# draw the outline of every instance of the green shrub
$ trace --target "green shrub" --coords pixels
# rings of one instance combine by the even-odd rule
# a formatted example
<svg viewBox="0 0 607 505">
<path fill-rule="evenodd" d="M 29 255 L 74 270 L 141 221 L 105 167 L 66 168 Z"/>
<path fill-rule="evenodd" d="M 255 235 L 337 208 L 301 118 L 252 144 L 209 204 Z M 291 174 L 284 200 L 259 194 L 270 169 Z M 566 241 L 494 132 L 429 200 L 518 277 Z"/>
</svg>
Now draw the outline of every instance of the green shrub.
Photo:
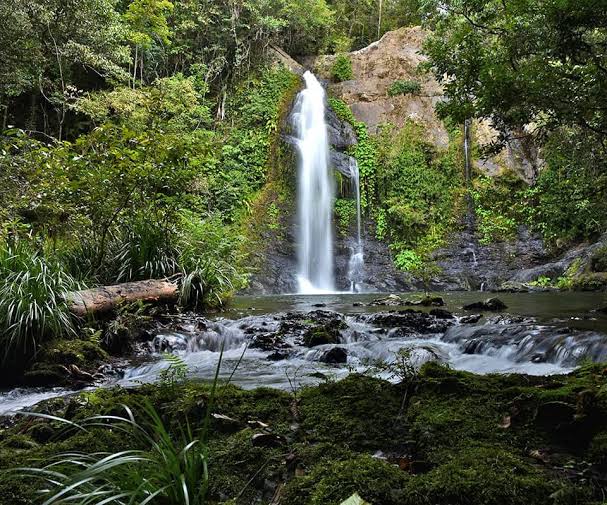
<svg viewBox="0 0 607 505">
<path fill-rule="evenodd" d="M 341 54 L 336 57 L 335 61 L 332 66 L 331 71 L 332 78 L 336 81 L 339 82 L 350 80 L 353 78 L 353 72 L 351 59 L 345 54 Z"/>
<path fill-rule="evenodd" d="M 520 211 L 531 228 L 541 233 L 550 245 L 595 238 L 607 229 L 607 174 L 604 150 L 587 138 L 583 133 L 572 130 L 564 130 L 554 134 L 543 150 L 547 165 L 541 172 L 536 184 L 520 193 Z"/>
<path fill-rule="evenodd" d="M 421 90 L 421 86 L 419 82 L 414 81 L 410 80 L 395 80 L 391 85 L 388 90 L 388 96 L 393 97 L 400 95 L 414 94 L 418 94 Z"/>
<path fill-rule="evenodd" d="M 53 338 L 73 336 L 76 331 L 74 323 L 69 313 L 65 299 L 66 293 L 80 289 L 81 285 L 62 269 L 60 265 L 46 258 L 43 253 L 22 242 L 7 246 L 0 250 L 0 311 L 0 356 L 3 366 L 11 366 L 22 369 L 37 352 L 43 343 Z"/>
<path fill-rule="evenodd" d="M 409 271 L 413 272 L 420 268 L 422 264 L 422 258 L 414 251 L 409 249 L 405 249 L 400 251 L 396 254 L 394 262 L 397 268 L 404 271 Z"/>
<path fill-rule="evenodd" d="M 376 175 L 378 167 L 377 152 L 377 146 L 375 140 L 371 138 L 367 130 L 365 123 L 357 121 L 347 104 L 341 100 L 333 98 L 329 98 L 329 105 L 339 118 L 351 124 L 356 132 L 358 142 L 351 150 L 350 154 L 357 160 L 360 176 L 361 206 L 363 210 L 369 212 L 373 211 L 373 207 L 377 196 L 377 186 Z"/>
<path fill-rule="evenodd" d="M 201 308 L 205 305 L 221 305 L 225 299 L 234 291 L 243 287 L 246 283 L 247 277 L 237 268 L 241 259 L 239 254 L 242 237 L 231 228 L 224 225 L 219 215 L 210 216 L 206 219 L 202 219 L 188 211 L 183 211 L 181 215 L 180 232 L 175 244 L 179 257 L 178 261 L 183 273 L 180 302 L 184 306 Z"/>
</svg>

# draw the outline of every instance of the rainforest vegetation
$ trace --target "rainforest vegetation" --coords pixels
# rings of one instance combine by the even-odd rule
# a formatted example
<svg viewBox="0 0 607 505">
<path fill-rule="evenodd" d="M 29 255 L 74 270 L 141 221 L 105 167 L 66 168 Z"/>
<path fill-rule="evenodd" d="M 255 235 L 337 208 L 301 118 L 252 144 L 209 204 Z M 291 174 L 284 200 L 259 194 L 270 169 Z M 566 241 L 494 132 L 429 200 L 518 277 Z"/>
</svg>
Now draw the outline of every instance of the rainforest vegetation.
<svg viewBox="0 0 607 505">
<path fill-rule="evenodd" d="M 358 162 L 363 219 L 378 242 L 388 244 L 394 266 L 426 289 L 440 272 L 435 254 L 458 233 L 471 232 L 482 247 L 514 241 L 522 228 L 537 236 L 555 258 L 582 243 L 597 241 L 607 230 L 607 6 L 597 0 L 0 0 L 0 386 L 67 385 L 66 373 L 91 375 L 101 365 L 128 353 L 163 309 L 139 303 L 122 306 L 106 318 L 78 318 L 69 312 L 70 294 L 84 289 L 152 279 L 168 279 L 178 284 L 178 311 L 204 312 L 221 308 L 263 270 L 258 253 L 273 243 L 267 237 L 288 235 L 285 224 L 294 210 L 295 180 L 292 149 L 285 140 L 288 120 L 302 80 L 283 55 L 303 63 L 322 54 L 334 59 L 326 79 L 343 87 L 356 78 L 351 56 L 396 29 L 421 25 L 424 31 L 423 60 L 414 79 L 393 78 L 385 96 L 400 101 L 426 94 L 422 80 L 433 78 L 443 87 L 435 112 L 447 131 L 446 145 L 437 145 L 420 122 L 384 123 L 372 132 L 342 97 L 328 95 L 328 104 L 339 120 L 353 128 L 358 141 L 346 151 Z M 227 382 L 196 383 L 186 380 L 187 364 L 173 356 L 158 385 L 90 391 L 73 398 L 50 400 L 34 413 L 3 421 L 0 430 L 0 503 L 157 504 L 475 504 L 483 505 L 604 503 L 607 486 L 607 372 L 604 365 L 588 363 L 567 377 L 477 376 L 431 363 L 420 370 L 403 354 L 398 364 L 336 382 L 323 375 L 321 385 L 288 392 L 262 388 L 247 392 Z M 576 261 L 560 276 L 534 278 L 535 288 L 606 290 L 607 245 L 595 251 L 588 266 Z M 514 147 L 532 158 L 524 175 L 503 164 L 492 175 L 475 166 L 466 174 L 466 155 L 482 161 Z M 358 215 L 353 200 L 342 195 L 335 202 L 335 225 L 342 238 L 349 235 Z M 478 131 L 489 122 L 495 135 L 482 140 Z"/>
</svg>

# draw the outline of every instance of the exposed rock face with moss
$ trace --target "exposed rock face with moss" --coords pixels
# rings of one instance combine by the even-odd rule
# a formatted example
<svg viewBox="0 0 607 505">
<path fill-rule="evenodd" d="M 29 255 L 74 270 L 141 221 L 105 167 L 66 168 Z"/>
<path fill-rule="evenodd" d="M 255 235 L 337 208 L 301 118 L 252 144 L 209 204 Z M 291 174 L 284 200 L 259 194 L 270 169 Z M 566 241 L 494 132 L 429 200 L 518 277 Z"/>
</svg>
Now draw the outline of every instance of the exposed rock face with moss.
<svg viewBox="0 0 607 505">
<path fill-rule="evenodd" d="M 597 504 L 605 491 L 607 463 L 607 371 L 603 365 L 587 366 L 569 376 L 544 377 L 477 375 L 452 371 L 436 364 L 427 364 L 418 375 L 403 375 L 401 384 L 392 384 L 375 378 L 355 375 L 339 382 L 307 388 L 292 394 L 268 389 L 245 391 L 233 386 L 221 387 L 214 406 L 209 440 L 210 476 L 208 503 L 311 505 L 338 505 L 355 492 L 373 505 L 432 504 Z M 137 418 L 144 398 L 152 402 L 170 432 L 177 436 L 186 421 L 197 434 L 204 424 L 209 386 L 188 383 L 183 385 L 147 386 L 133 390 L 99 391 L 68 399 L 46 401 L 35 409 L 76 422 L 90 415 L 121 412 L 120 404 L 129 405 Z M 134 448 L 126 435 L 99 428 L 84 432 L 66 432 L 52 419 L 18 416 L 0 434 L 0 465 L 5 468 L 34 464 L 62 451 L 113 451 Z M 38 486 L 35 479 L 25 480 L 12 472 L 0 476 L 0 491 L 4 505 L 31 504 Z"/>
</svg>

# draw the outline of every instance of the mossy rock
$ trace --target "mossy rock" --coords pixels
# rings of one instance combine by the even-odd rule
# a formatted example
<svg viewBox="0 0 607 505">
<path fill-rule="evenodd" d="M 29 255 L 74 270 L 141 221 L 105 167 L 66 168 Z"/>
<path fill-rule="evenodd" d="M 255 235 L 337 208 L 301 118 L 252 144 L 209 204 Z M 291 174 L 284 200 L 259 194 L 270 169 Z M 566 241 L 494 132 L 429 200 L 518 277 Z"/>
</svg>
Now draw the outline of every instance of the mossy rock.
<svg viewBox="0 0 607 505">
<path fill-rule="evenodd" d="M 593 439 L 590 444 L 589 453 L 590 459 L 595 463 L 604 467 L 607 467 L 607 431 L 603 431 L 605 432 L 598 433 Z"/>
<path fill-rule="evenodd" d="M 433 505 L 437 504 L 462 505 L 544 505 L 552 502 L 551 495 L 563 488 L 564 484 L 553 480 L 545 473 L 511 451 L 495 446 L 473 446 L 458 452 L 446 459 L 444 463 L 427 473 L 411 479 L 407 495 L 399 504 Z"/>
<path fill-rule="evenodd" d="M 595 251 L 590 260 L 590 267 L 593 272 L 607 272 L 607 246 L 604 246 Z"/>
<path fill-rule="evenodd" d="M 603 291 L 607 290 L 607 273 L 603 272 L 598 273 L 584 273 L 574 278 L 572 284 L 572 289 L 576 291 Z"/>
<path fill-rule="evenodd" d="M 304 389 L 300 395 L 298 407 L 301 427 L 309 441 L 342 444 L 349 449 L 374 451 L 406 445 L 406 439 L 403 419 L 400 416 L 404 390 L 398 386 L 379 379 L 356 375 L 352 375 L 339 382 L 323 384 L 317 387 Z"/>
<path fill-rule="evenodd" d="M 314 347 L 322 345 L 331 344 L 335 344 L 339 342 L 339 333 L 327 328 L 323 327 L 315 327 L 307 330 L 304 335 L 303 342 L 306 347 Z"/>
<path fill-rule="evenodd" d="M 74 339 L 70 340 L 56 340 L 51 342 L 44 347 L 41 353 L 38 361 L 51 364 L 71 365 L 75 365 L 81 368 L 91 368 L 96 366 L 100 363 L 109 359 L 108 354 L 102 349 L 98 343 L 89 340 Z"/>
<path fill-rule="evenodd" d="M 411 477 L 397 467 L 382 460 L 369 455 L 361 454 L 350 459 L 317 465 L 309 474 L 303 477 L 296 478 L 287 485 L 282 503 L 293 505 L 339 505 L 356 492 L 365 500 L 374 505 L 400 505 L 406 503 L 402 501 L 405 490 Z"/>
<path fill-rule="evenodd" d="M 31 387 L 37 387 L 58 386 L 70 384 L 68 378 L 69 375 L 66 369 L 63 365 L 40 363 L 36 363 L 32 368 L 32 369 L 24 373 L 23 380 L 24 384 Z"/>
</svg>

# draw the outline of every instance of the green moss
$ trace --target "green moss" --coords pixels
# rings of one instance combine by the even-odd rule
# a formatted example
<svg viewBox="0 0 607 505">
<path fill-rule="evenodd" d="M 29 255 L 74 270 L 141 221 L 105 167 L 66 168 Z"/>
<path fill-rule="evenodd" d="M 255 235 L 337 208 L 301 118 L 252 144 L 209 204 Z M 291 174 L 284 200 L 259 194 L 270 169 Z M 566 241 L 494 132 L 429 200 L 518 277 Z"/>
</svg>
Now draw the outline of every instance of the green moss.
<svg viewBox="0 0 607 505">
<path fill-rule="evenodd" d="M 543 505 L 550 502 L 551 494 L 560 489 L 562 485 L 548 478 L 544 472 L 523 459 L 502 448 L 486 446 L 467 447 L 447 459 L 441 465 L 428 473 L 411 480 L 411 485 L 408 491 L 406 501 L 399 503 L 425 504 L 516 505 Z"/>
<path fill-rule="evenodd" d="M 367 455 L 359 455 L 351 459 L 318 465 L 305 477 L 295 479 L 290 483 L 285 492 L 285 503 L 292 505 L 338 505 L 357 492 L 364 499 L 373 504 L 392 505 L 401 505 L 404 490 L 410 477 L 397 467 L 381 460 Z"/>
<path fill-rule="evenodd" d="M 591 268 L 593 272 L 607 272 L 607 246 L 603 246 L 593 253 L 591 260 Z"/>
<path fill-rule="evenodd" d="M 212 497 L 221 501 L 239 496 L 235 503 L 242 504 L 257 503 L 264 495 L 264 487 L 267 480 L 277 483 L 284 479 L 282 462 L 284 457 L 283 450 L 279 447 L 274 448 L 258 447 L 253 446 L 252 437 L 256 432 L 250 429 L 245 429 L 225 439 L 212 439 L 209 447 L 210 453 L 210 492 Z"/>
<path fill-rule="evenodd" d="M 313 347 L 321 345 L 330 344 L 334 344 L 338 342 L 339 335 L 338 335 L 333 331 L 324 327 L 314 327 L 307 330 L 303 338 L 304 345 L 308 347 Z"/>
<path fill-rule="evenodd" d="M 317 387 L 303 389 L 300 396 L 299 408 L 301 427 L 304 431 L 307 439 L 316 442 L 330 442 L 336 444 L 343 444 L 347 448 L 354 450 L 379 450 L 401 446 L 406 444 L 403 422 L 399 417 L 403 391 L 398 387 L 381 380 L 368 377 L 353 375 L 339 382 L 323 384 Z"/>
<path fill-rule="evenodd" d="M 90 368 L 94 367 L 100 363 L 109 359 L 108 354 L 100 347 L 99 343 L 91 340 L 71 339 L 73 340 L 58 340 L 51 342 L 43 348 L 39 361 L 51 364 L 71 365 L 75 365 L 82 368 Z"/>
<path fill-rule="evenodd" d="M 392 97 L 400 95 L 417 94 L 421 91 L 421 85 L 419 82 L 410 80 L 395 80 L 390 86 L 388 90 L 388 95 Z"/>
<path fill-rule="evenodd" d="M 232 385 L 220 385 L 212 412 L 232 418 L 227 430 L 220 420 L 212 420 L 209 445 L 210 503 L 230 501 L 235 504 L 270 503 L 278 487 L 284 484 L 281 503 L 337 505 L 356 492 L 372 504 L 424 505 L 583 504 L 597 488 L 589 481 L 562 482 L 563 464 L 600 471 L 607 463 L 607 366 L 587 364 L 568 376 L 530 377 L 519 375 L 480 375 L 452 370 L 430 362 L 406 385 L 397 385 L 369 376 L 352 375 L 341 381 L 304 388 L 295 395 L 271 389 L 244 390 Z M 46 402 L 42 411 L 76 420 L 96 414 L 124 414 L 122 404 L 129 405 L 136 415 L 143 399 L 151 401 L 175 437 L 188 424 L 195 433 L 202 429 L 210 398 L 210 384 L 187 382 L 172 388 L 151 385 L 129 390 L 120 389 L 91 391 L 68 400 Z M 138 448 L 122 432 L 105 430 L 69 431 L 54 421 L 24 418 L 4 432 L 0 446 L 0 469 L 47 461 L 52 454 L 71 451 L 98 452 Z M 6 505 L 29 503 L 34 495 L 35 483 L 22 484 L 9 475 L 0 473 L 0 492 Z M 528 456 L 539 450 L 558 453 L 560 462 L 539 463 Z M 279 437 L 278 445 L 253 444 L 253 435 L 264 433 Z"/>
</svg>

